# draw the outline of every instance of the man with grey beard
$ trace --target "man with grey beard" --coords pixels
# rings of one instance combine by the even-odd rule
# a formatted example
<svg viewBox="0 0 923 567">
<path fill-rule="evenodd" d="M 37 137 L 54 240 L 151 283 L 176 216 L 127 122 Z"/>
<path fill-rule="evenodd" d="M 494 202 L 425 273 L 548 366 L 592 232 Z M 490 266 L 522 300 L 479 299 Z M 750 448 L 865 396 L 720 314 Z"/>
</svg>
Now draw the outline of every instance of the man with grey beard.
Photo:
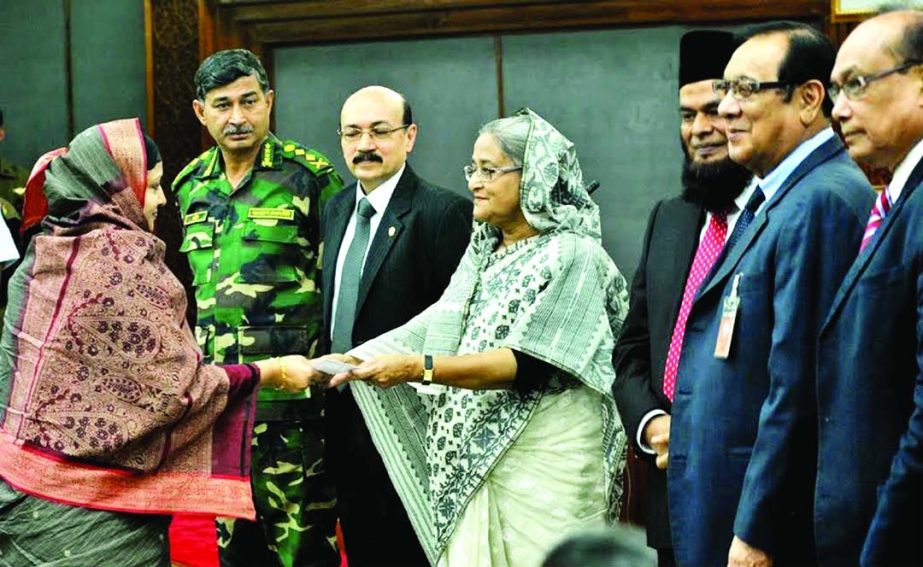
<svg viewBox="0 0 923 567">
<path fill-rule="evenodd" d="M 613 356 L 617 378 L 613 390 L 622 420 L 638 454 L 648 459 L 646 514 L 648 545 L 657 550 L 659 566 L 674 566 L 668 514 L 665 471 L 668 461 L 672 398 L 685 324 L 693 298 L 722 249 L 752 191 L 749 185 L 750 173 L 729 159 L 724 121 L 717 113 L 719 99 L 712 89 L 712 80 L 720 77 L 733 49 L 732 34 L 724 32 L 700 30 L 684 34 L 680 46 L 679 96 L 681 120 L 680 136 L 684 152 L 682 196 L 661 201 L 656 204 L 650 216 L 641 258 L 633 283 L 629 311 Z"/>
</svg>

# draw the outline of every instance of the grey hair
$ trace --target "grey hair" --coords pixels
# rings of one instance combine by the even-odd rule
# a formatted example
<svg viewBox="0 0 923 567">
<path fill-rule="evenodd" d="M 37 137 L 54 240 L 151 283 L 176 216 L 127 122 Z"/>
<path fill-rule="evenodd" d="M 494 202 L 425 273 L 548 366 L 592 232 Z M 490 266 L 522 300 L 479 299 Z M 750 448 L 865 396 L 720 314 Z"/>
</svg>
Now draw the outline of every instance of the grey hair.
<svg viewBox="0 0 923 567">
<path fill-rule="evenodd" d="M 523 167 L 527 141 L 531 123 L 530 119 L 526 116 L 515 116 L 493 120 L 483 125 L 477 135 L 489 134 L 495 139 L 504 153 L 513 161 L 515 166 Z"/>
<path fill-rule="evenodd" d="M 214 53 L 206 58 L 199 67 L 194 78 L 197 99 L 204 102 L 207 93 L 214 89 L 227 85 L 242 77 L 255 76 L 263 93 L 267 93 L 270 87 L 266 72 L 258 58 L 251 51 L 244 49 L 230 49 Z"/>
</svg>

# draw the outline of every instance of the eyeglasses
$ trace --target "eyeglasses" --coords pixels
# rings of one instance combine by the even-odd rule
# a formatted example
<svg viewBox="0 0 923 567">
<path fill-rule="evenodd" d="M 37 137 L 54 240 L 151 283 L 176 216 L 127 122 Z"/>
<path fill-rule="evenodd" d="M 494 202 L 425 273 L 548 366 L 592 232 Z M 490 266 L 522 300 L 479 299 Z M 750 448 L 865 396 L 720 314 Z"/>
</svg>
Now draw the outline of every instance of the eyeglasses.
<svg viewBox="0 0 923 567">
<path fill-rule="evenodd" d="M 898 66 L 876 73 L 868 75 L 856 75 L 849 79 L 841 85 L 832 81 L 828 88 L 828 95 L 831 101 L 835 103 L 841 91 L 849 100 L 854 100 L 862 96 L 870 84 L 878 80 L 897 73 L 901 73 L 913 67 L 923 63 L 918 61 L 908 61 Z"/>
<path fill-rule="evenodd" d="M 482 168 L 471 165 L 463 166 L 463 171 L 466 181 L 470 181 L 474 178 L 477 178 L 487 182 L 491 182 L 506 173 L 521 170 L 522 166 L 512 166 L 496 168 Z"/>
<path fill-rule="evenodd" d="M 396 131 L 408 128 L 411 124 L 406 124 L 401 126 L 390 128 L 383 126 L 377 126 L 367 129 L 349 127 L 345 129 L 338 129 L 337 133 L 344 141 L 355 142 L 361 139 L 362 135 L 367 133 L 373 141 L 382 141 L 389 138 L 392 133 Z"/>
<path fill-rule="evenodd" d="M 739 78 L 732 80 L 714 80 L 712 83 L 713 92 L 721 99 L 725 98 L 729 91 L 737 100 L 743 100 L 748 98 L 755 93 L 765 90 L 774 89 L 787 88 L 793 83 L 780 81 L 763 82 L 748 78 Z"/>
</svg>

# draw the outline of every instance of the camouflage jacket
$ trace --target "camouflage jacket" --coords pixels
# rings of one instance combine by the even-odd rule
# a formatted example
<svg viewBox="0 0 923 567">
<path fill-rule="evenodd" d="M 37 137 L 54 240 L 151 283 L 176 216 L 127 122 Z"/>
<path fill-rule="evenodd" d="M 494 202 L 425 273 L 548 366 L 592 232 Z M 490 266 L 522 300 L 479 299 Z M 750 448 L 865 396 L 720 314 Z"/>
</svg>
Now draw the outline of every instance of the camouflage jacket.
<svg viewBox="0 0 923 567">
<path fill-rule="evenodd" d="M 321 246 L 320 215 L 326 201 L 344 186 L 327 157 L 291 141 L 281 141 L 271 134 L 263 144 L 252 171 L 233 189 L 225 176 L 220 151 L 215 146 L 195 159 L 178 174 L 172 187 L 178 199 L 185 232 L 180 251 L 186 255 L 193 274 L 197 312 L 196 336 L 207 362 L 222 363 L 248 362 L 285 354 L 313 354 L 321 337 L 323 312 L 320 291 L 319 255 Z M 271 402 L 309 397 L 311 393 L 294 395 L 272 390 L 260 391 L 260 414 L 272 414 Z"/>
<path fill-rule="evenodd" d="M 24 187 L 28 179 L 30 171 L 0 157 L 0 212 L 5 220 L 19 220 L 21 215 Z"/>
</svg>

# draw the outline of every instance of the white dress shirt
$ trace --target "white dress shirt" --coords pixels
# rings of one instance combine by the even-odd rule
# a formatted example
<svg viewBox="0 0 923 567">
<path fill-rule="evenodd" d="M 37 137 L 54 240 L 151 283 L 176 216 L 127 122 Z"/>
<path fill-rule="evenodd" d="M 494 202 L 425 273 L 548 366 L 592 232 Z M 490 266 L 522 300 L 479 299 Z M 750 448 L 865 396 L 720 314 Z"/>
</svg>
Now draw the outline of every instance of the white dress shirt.
<svg viewBox="0 0 923 567">
<path fill-rule="evenodd" d="M 895 170 L 890 183 L 887 188 L 888 198 L 892 205 L 897 202 L 913 171 L 916 167 L 923 157 L 923 140 L 919 140 Z"/>
</svg>

